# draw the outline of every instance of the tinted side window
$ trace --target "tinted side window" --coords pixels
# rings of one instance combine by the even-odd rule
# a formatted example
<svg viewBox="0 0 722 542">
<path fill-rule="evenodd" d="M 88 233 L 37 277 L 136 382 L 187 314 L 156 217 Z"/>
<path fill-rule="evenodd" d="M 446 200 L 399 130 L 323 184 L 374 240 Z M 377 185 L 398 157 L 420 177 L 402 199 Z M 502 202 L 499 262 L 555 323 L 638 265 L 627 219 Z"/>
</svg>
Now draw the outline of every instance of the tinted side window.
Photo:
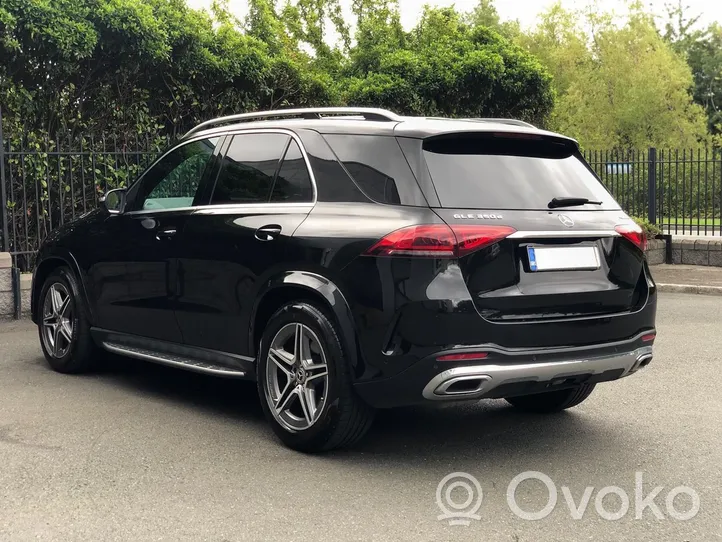
<svg viewBox="0 0 722 542">
<path fill-rule="evenodd" d="M 295 140 L 291 139 L 277 176 L 273 189 L 271 199 L 272 202 L 310 202 L 313 198 L 313 191 L 310 177 L 307 166 L 300 149 Z"/>
<path fill-rule="evenodd" d="M 303 130 L 303 137 L 304 148 L 307 154 L 316 185 L 317 197 L 321 202 L 349 202 L 370 203 L 372 200 L 362 192 L 341 164 L 326 140 L 320 133 L 309 130 Z"/>
<path fill-rule="evenodd" d="M 394 137 L 386 136 L 346 135 L 329 134 L 325 136 L 329 144 L 357 184 L 369 198 L 381 203 L 408 205 L 426 205 L 426 202 L 402 152 Z"/>
<path fill-rule="evenodd" d="M 218 138 L 213 138 L 188 143 L 170 152 L 144 174 L 138 185 L 137 192 L 131 197 L 132 202 L 130 210 L 148 210 L 173 209 L 192 206 L 197 191 L 207 165 L 210 163 Z"/>
<path fill-rule="evenodd" d="M 211 204 L 258 203 L 269 201 L 274 178 L 278 169 L 279 163 L 290 138 L 282 134 L 243 134 L 234 136 L 223 160 L 221 170 L 211 200 Z"/>
</svg>

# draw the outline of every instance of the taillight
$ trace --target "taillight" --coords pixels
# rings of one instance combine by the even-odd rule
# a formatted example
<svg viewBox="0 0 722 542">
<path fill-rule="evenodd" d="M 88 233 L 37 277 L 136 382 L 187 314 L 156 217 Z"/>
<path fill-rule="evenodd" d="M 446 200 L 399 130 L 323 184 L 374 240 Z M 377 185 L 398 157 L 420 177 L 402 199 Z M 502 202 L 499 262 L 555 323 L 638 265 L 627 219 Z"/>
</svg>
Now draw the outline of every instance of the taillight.
<svg viewBox="0 0 722 542">
<path fill-rule="evenodd" d="M 513 227 L 501 226 L 453 225 L 439 224 L 410 226 L 391 232 L 366 251 L 365 255 L 382 256 L 401 256 L 451 258 L 459 258 L 499 241 L 516 231 Z"/>
<path fill-rule="evenodd" d="M 457 240 L 458 257 L 462 257 L 480 249 L 498 242 L 507 237 L 516 231 L 514 228 L 506 226 L 486 226 L 464 225 L 452 225 L 451 228 L 454 233 Z"/>
<path fill-rule="evenodd" d="M 647 239 L 645 234 L 641 228 L 636 224 L 627 224 L 623 225 L 619 225 L 615 227 L 616 231 L 644 252 L 647 246 Z"/>
</svg>

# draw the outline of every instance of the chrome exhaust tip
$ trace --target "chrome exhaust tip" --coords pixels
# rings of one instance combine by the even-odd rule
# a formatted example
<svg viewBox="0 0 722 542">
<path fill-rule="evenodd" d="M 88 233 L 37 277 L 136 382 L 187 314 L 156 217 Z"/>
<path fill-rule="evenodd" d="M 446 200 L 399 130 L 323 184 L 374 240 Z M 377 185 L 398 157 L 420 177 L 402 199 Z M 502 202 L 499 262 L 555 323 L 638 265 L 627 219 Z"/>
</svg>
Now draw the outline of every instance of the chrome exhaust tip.
<svg viewBox="0 0 722 542">
<path fill-rule="evenodd" d="M 486 375 L 465 375 L 450 378 L 444 381 L 433 390 L 433 395 L 440 397 L 454 397 L 458 398 L 471 397 L 478 395 L 484 391 L 487 384 L 491 381 L 491 377 Z"/>
<path fill-rule="evenodd" d="M 650 353 L 646 353 L 639 356 L 636 362 L 627 374 L 632 374 L 646 367 L 652 360 L 654 356 Z"/>
</svg>

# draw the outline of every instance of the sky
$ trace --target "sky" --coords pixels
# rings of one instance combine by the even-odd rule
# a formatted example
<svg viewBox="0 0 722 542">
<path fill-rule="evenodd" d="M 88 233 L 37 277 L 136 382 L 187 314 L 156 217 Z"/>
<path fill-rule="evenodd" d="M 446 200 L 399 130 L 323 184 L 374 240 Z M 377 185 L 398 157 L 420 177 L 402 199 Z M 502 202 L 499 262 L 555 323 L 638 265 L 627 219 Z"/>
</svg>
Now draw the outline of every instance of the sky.
<svg viewBox="0 0 722 542">
<path fill-rule="evenodd" d="M 495 5 L 502 19 L 518 19 L 524 28 L 532 27 L 540 13 L 547 9 L 556 0 L 496 0 Z M 477 4 L 479 0 L 399 0 L 403 26 L 407 29 L 413 27 L 419 16 L 424 4 L 428 4 L 440 7 L 454 5 L 460 11 L 470 11 Z M 713 21 L 722 22 L 722 0 L 684 0 L 684 5 L 689 6 L 690 14 L 701 15 L 700 24 L 706 25 Z M 607 11 L 611 9 L 623 10 L 625 0 L 598 0 L 597 4 Z M 672 2 L 676 3 L 676 0 L 644 0 L 656 13 L 666 14 L 665 4 Z M 244 16 L 247 9 L 247 0 L 229 0 L 231 10 L 239 16 Z M 590 4 L 590 0 L 561 0 L 562 5 L 566 8 L 571 9 L 584 8 Z M 208 7 L 212 0 L 187 0 L 192 7 Z M 341 0 L 342 4 L 350 11 L 351 0 Z"/>
</svg>

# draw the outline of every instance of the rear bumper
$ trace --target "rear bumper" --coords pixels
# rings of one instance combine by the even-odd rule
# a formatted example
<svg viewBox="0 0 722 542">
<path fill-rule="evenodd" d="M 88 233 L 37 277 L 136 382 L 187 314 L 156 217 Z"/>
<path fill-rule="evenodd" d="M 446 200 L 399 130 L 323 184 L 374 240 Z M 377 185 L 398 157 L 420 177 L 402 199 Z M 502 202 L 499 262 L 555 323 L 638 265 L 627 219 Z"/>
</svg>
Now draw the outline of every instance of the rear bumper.
<svg viewBox="0 0 722 542">
<path fill-rule="evenodd" d="M 356 384 L 356 390 L 363 399 L 373 406 L 383 408 L 428 402 L 510 397 L 565 389 L 585 383 L 589 384 L 610 381 L 628 376 L 647 366 L 652 360 L 652 343 L 642 340 L 655 331 L 649 330 L 628 340 L 574 348 L 507 349 L 492 345 L 441 351 L 421 361 L 399 375 L 382 380 Z M 472 351 L 485 352 L 488 356 L 483 362 L 451 363 L 436 361 L 439 355 Z"/>
<path fill-rule="evenodd" d="M 426 400 L 448 400 L 494 398 L 523 394 L 526 388 L 536 388 L 539 383 L 545 388 L 552 387 L 556 389 L 575 385 L 583 376 L 585 382 L 601 382 L 625 377 L 648 365 L 652 358 L 652 346 L 645 346 L 632 351 L 594 357 L 583 357 L 579 359 L 538 363 L 485 364 L 453 368 L 440 373 L 430 380 L 421 393 Z"/>
</svg>

